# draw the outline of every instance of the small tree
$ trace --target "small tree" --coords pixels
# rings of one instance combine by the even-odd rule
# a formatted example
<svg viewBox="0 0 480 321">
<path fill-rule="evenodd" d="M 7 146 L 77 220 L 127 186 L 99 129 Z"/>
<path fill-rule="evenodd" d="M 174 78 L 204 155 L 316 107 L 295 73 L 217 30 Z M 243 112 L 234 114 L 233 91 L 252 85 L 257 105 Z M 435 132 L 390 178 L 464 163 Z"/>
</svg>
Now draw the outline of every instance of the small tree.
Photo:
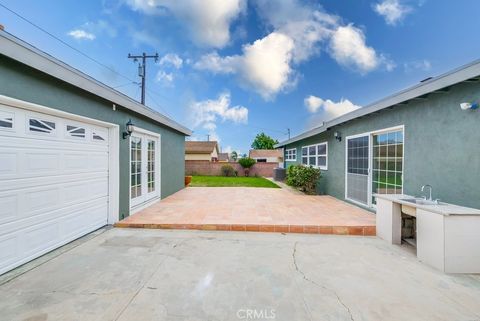
<svg viewBox="0 0 480 321">
<path fill-rule="evenodd" d="M 233 161 L 237 161 L 238 157 L 238 153 L 236 151 L 232 151 L 230 156 Z"/>
<path fill-rule="evenodd" d="M 245 176 L 247 176 L 248 178 L 250 169 L 256 162 L 257 161 L 253 159 L 248 157 L 244 157 L 240 159 L 239 158 L 238 163 L 244 168 Z"/>
<path fill-rule="evenodd" d="M 268 149 L 270 150 L 275 149 L 274 145 L 278 144 L 278 140 L 276 140 L 262 132 L 262 133 L 256 135 L 256 136 L 251 146 L 254 149 Z"/>
</svg>

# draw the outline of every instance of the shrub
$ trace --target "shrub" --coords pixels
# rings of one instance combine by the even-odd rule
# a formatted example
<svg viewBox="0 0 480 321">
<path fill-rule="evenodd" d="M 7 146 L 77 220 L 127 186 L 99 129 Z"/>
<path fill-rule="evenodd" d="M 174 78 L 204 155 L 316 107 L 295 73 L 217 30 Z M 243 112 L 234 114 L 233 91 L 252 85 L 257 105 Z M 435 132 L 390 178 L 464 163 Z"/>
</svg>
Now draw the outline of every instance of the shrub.
<svg viewBox="0 0 480 321">
<path fill-rule="evenodd" d="M 238 160 L 238 163 L 244 168 L 245 176 L 249 176 L 249 169 L 257 162 L 253 159 L 248 157 L 245 157 Z"/>
<path fill-rule="evenodd" d="M 301 189 L 304 192 L 308 194 L 315 194 L 316 190 L 316 185 L 321 175 L 320 170 L 311 166 L 297 165 L 293 165 L 288 168 L 287 173 L 287 177 L 286 181 L 288 185 Z"/>
<path fill-rule="evenodd" d="M 252 167 L 256 162 L 254 159 L 247 157 L 246 157 L 239 159 L 238 162 L 244 169 Z"/>
<path fill-rule="evenodd" d="M 221 167 L 221 170 L 222 176 L 230 177 L 231 176 L 236 176 L 234 168 L 230 165 L 226 164 Z"/>
</svg>

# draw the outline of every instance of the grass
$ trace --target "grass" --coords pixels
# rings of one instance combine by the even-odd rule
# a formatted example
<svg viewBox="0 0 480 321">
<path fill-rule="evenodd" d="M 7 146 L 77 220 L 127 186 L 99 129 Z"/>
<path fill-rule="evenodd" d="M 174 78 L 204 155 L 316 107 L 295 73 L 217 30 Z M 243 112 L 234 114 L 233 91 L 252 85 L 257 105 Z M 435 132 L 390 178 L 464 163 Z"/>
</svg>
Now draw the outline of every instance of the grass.
<svg viewBox="0 0 480 321">
<path fill-rule="evenodd" d="M 274 188 L 280 188 L 279 186 L 267 179 L 260 177 L 233 177 L 211 176 L 193 176 L 192 181 L 190 185 L 192 187 L 251 187 Z"/>
</svg>

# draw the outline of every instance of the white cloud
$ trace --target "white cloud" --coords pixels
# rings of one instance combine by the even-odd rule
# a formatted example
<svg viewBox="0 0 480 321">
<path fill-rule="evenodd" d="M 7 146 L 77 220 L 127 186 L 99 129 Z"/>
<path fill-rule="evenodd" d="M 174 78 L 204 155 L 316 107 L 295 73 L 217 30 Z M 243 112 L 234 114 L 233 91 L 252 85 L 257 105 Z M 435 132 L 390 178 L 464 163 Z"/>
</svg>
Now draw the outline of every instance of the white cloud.
<svg viewBox="0 0 480 321">
<path fill-rule="evenodd" d="M 293 75 L 293 71 L 290 65 L 292 60 L 292 52 L 294 45 L 291 38 L 281 33 L 273 32 L 265 37 L 243 47 L 243 55 L 221 57 L 216 53 L 212 53 L 202 57 L 193 67 L 202 70 L 207 70 L 217 73 L 233 73 L 237 74 L 244 85 L 254 90 L 267 100 L 273 98 L 275 94 L 287 88 L 294 83 Z"/>
<path fill-rule="evenodd" d="M 183 61 L 177 54 L 169 53 L 165 55 L 159 60 L 159 65 L 166 66 L 171 66 L 177 69 L 181 68 L 183 64 Z"/>
<path fill-rule="evenodd" d="M 325 102 L 321 98 L 311 95 L 304 99 L 304 104 L 311 113 L 315 113 L 322 105 Z"/>
<path fill-rule="evenodd" d="M 301 4 L 296 0 L 285 0 L 281 1 L 273 0 L 258 0 L 255 4 L 258 12 L 268 26 L 274 29 L 274 31 L 284 34 L 291 38 L 294 43 L 293 56 L 293 62 L 298 63 L 307 60 L 312 56 L 320 52 L 319 44 L 328 39 L 332 32 L 339 22 L 339 17 L 324 12 L 314 6 L 310 7 Z"/>
<path fill-rule="evenodd" d="M 326 13 L 318 6 L 308 6 L 301 4 L 296 0 L 285 0 L 281 1 L 267 0 L 257 0 L 255 4 L 258 14 L 271 31 L 268 35 L 249 44 L 244 45 L 241 54 L 225 56 L 220 56 L 216 51 L 203 56 L 193 65 L 196 69 L 209 71 L 216 74 L 233 74 L 237 76 L 242 85 L 257 92 L 266 100 L 274 99 L 277 94 L 288 90 L 295 86 L 298 76 L 296 69 L 297 65 L 320 53 L 323 47 L 329 45 L 328 53 L 341 65 L 352 68 L 361 73 L 371 72 L 383 65 L 387 71 L 395 69 L 395 64 L 376 52 L 373 48 L 368 46 L 363 31 L 351 25 L 343 25 L 339 17 Z"/>
<path fill-rule="evenodd" d="M 197 44 L 211 47 L 220 48 L 224 47 L 230 40 L 230 24 L 246 9 L 246 0 L 167 0 L 126 0 L 126 3 L 134 10 L 143 12 L 152 15 L 157 15 L 170 13 L 175 16 L 178 20 L 185 24 L 192 38 Z"/>
<path fill-rule="evenodd" d="M 384 59 L 383 56 L 379 56 L 373 48 L 366 45 L 365 36 L 362 30 L 351 25 L 341 26 L 336 29 L 330 41 L 330 54 L 339 64 L 347 67 L 351 67 L 362 73 L 367 73 L 377 68 L 382 64 Z M 387 63 L 387 69 L 391 69 L 391 65 Z"/>
<path fill-rule="evenodd" d="M 174 78 L 174 77 L 173 73 L 168 73 L 162 70 L 161 70 L 157 73 L 156 77 L 156 81 L 168 86 L 170 86 L 173 84 Z"/>
<path fill-rule="evenodd" d="M 374 11 L 380 15 L 384 18 L 387 24 L 391 25 L 395 25 L 404 19 L 404 17 L 412 11 L 412 7 L 402 4 L 400 0 L 383 0 L 373 6 Z"/>
<path fill-rule="evenodd" d="M 193 65 L 195 69 L 203 70 L 207 70 L 216 74 L 218 73 L 225 74 L 234 73 L 238 71 L 238 60 L 241 58 L 238 56 L 231 56 L 221 57 L 217 52 L 213 52 L 208 54 L 204 55 Z"/>
<path fill-rule="evenodd" d="M 432 66 L 430 61 L 425 59 L 423 60 L 418 60 L 404 63 L 404 69 L 406 73 L 409 73 L 418 70 L 424 71 L 428 71 L 431 70 Z"/>
<path fill-rule="evenodd" d="M 352 103 L 349 99 L 342 99 L 337 102 L 335 102 L 329 99 L 325 100 L 321 98 L 314 96 L 309 96 L 305 98 L 304 103 L 308 110 L 314 115 L 310 121 L 312 127 L 316 127 L 322 122 L 331 120 L 349 112 L 350 112 L 362 107 Z"/>
<path fill-rule="evenodd" d="M 104 20 L 98 20 L 96 21 L 88 21 L 79 27 L 67 33 L 70 36 L 78 40 L 93 40 L 97 38 L 97 36 L 104 34 L 112 38 L 117 37 L 117 31 L 111 24 Z"/>
<path fill-rule="evenodd" d="M 219 95 L 217 99 L 214 100 L 210 99 L 202 101 L 194 101 L 190 104 L 189 108 L 192 126 L 194 129 L 199 128 L 206 130 L 209 133 L 211 140 L 220 140 L 216 132 L 217 124 L 216 126 L 217 121 L 225 122 L 226 121 L 230 121 L 234 123 L 242 123 L 246 124 L 248 120 L 248 109 L 243 106 L 231 106 L 231 102 L 230 93 L 224 92 Z"/>
<path fill-rule="evenodd" d="M 90 33 L 84 30 L 80 29 L 75 29 L 69 32 L 68 31 L 68 35 L 78 40 L 93 40 L 97 37 L 92 33 Z"/>
</svg>

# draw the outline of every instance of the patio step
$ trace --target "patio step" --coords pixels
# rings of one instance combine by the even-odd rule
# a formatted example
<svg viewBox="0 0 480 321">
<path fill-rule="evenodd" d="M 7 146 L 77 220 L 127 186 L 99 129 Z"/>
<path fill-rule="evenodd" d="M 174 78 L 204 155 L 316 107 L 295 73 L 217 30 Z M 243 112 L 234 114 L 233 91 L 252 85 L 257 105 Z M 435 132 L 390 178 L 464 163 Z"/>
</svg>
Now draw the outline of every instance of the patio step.
<svg viewBox="0 0 480 321">
<path fill-rule="evenodd" d="M 306 225 L 266 225 L 244 224 L 164 224 L 166 223 L 158 224 L 120 221 L 113 226 L 120 228 L 135 228 L 158 229 L 198 230 L 219 231 L 232 231 L 255 232 L 297 233 L 314 234 L 346 235 L 367 236 L 376 236 L 376 226 L 328 226 Z"/>
</svg>

